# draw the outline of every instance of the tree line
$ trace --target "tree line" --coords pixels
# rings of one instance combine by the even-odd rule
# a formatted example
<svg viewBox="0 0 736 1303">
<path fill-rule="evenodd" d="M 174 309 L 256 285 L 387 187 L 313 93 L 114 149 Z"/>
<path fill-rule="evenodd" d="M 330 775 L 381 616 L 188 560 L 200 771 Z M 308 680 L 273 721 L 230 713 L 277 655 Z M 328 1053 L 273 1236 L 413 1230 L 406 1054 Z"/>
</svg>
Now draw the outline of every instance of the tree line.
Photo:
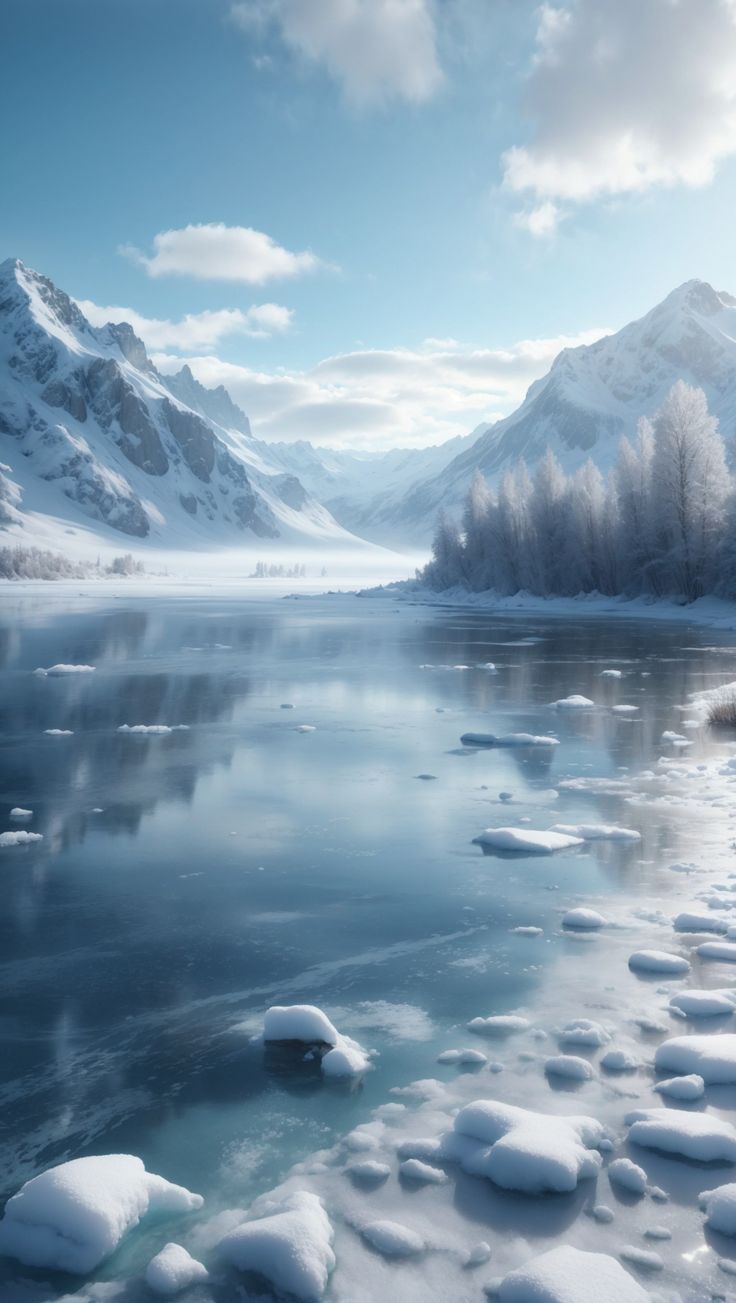
<svg viewBox="0 0 736 1303">
<path fill-rule="evenodd" d="M 736 481 L 728 466 L 725 443 L 702 390 L 677 381 L 652 419 L 641 418 L 635 441 L 621 439 L 615 464 L 605 476 L 590 459 L 570 477 L 565 474 L 550 448 L 531 475 L 523 460 L 506 473 L 494 493 L 477 472 L 467 496 L 460 526 L 443 513 L 438 520 L 431 561 L 417 577 L 436 591 L 458 586 L 474 591 L 492 590 L 503 596 L 523 591 L 542 596 L 572 596 L 582 593 L 674 597 L 690 601 L 710 593 L 736 598 Z"/>
</svg>

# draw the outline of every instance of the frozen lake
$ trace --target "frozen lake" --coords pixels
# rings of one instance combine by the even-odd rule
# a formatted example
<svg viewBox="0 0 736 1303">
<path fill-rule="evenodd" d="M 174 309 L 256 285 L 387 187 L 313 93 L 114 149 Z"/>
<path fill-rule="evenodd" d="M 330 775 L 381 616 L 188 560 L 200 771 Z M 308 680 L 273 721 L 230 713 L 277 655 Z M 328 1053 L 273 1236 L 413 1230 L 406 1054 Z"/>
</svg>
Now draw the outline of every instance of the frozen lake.
<svg viewBox="0 0 736 1303">
<path fill-rule="evenodd" d="M 48 598 L 4 598 L 0 611 L 0 805 L 3 829 L 22 827 L 43 834 L 42 842 L 1 849 L 0 974 L 0 1167 L 3 1200 L 34 1174 L 69 1157 L 112 1151 L 138 1154 L 150 1169 L 205 1195 L 205 1210 L 181 1226 L 143 1225 L 96 1274 L 104 1281 L 135 1278 L 167 1238 L 197 1246 L 196 1228 L 223 1209 L 243 1207 L 285 1178 L 293 1164 L 333 1144 L 415 1079 L 456 1080 L 458 1067 L 436 1063 L 442 1050 L 472 1045 L 505 1068 L 474 1073 L 474 1092 L 556 1112 L 592 1113 L 625 1134 L 621 1118 L 629 1108 L 662 1106 L 650 1071 L 616 1082 L 552 1082 L 539 1067 L 557 1048 L 553 1028 L 578 1015 L 626 1024 L 625 1040 L 649 1061 L 663 1031 L 634 1025 L 637 1014 L 666 1024 L 671 1037 L 689 1029 L 667 1015 L 663 981 L 629 974 L 626 957 L 644 946 L 675 950 L 669 919 L 734 864 L 732 805 L 718 800 L 703 808 L 649 794 L 638 776 L 666 755 L 691 767 L 727 753 L 727 739 L 684 724 L 687 695 L 736 678 L 736 638 L 687 626 L 621 619 L 504 617 L 351 598 L 251 601 L 214 598 Z M 610 1253 L 641 1239 L 642 1211 L 623 1197 L 616 1230 L 586 1217 L 578 1194 L 538 1201 L 486 1192 L 489 1183 L 463 1175 L 453 1193 L 453 1215 L 470 1221 L 468 1244 L 489 1241 L 497 1267 L 427 1291 L 420 1265 L 403 1266 L 398 1298 L 483 1299 L 482 1281 L 497 1276 L 509 1241 L 546 1247 L 557 1238 Z M 730 1179 L 733 1167 L 704 1168 L 640 1151 L 639 1160 L 672 1200 L 648 1216 L 677 1230 L 676 1241 L 653 1245 L 666 1263 L 655 1284 L 686 1299 L 709 1298 L 729 1282 L 716 1260 L 736 1254 L 725 1237 L 706 1242 L 694 1195 Z M 354 1086 L 324 1081 L 318 1065 L 251 1043 L 270 1004 L 315 1003 L 344 1031 L 377 1053 L 372 1071 Z M 584 824 L 622 824 L 641 833 L 640 842 L 590 841 L 547 857 L 488 855 L 471 840 L 486 828 Z M 23 1268 L 0 1260 L 1 1300 L 51 1299 L 80 1288 L 79 1280 Z M 548 1041 L 473 1037 L 468 1019 L 520 1011 L 547 1033 Z M 459 743 L 466 732 L 556 734 L 560 746 L 480 748 Z M 563 930 L 563 911 L 583 904 L 617 923 L 603 936 Z M 389 1286 L 342 1283 L 338 1268 L 333 1296 L 353 1303 Z M 731 969 L 712 964 L 691 986 L 729 986 Z M 731 1119 L 733 1088 L 717 1087 L 707 1104 Z M 227 1282 L 192 1292 L 201 1298 L 236 1299 L 236 1286 Z M 34 675 L 58 663 L 95 666 L 94 674 Z M 582 693 L 595 708 L 553 710 L 548 703 Z M 122 725 L 168 725 L 164 735 L 118 732 Z M 402 1195 L 411 1208 L 425 1198 L 448 1198 L 425 1190 Z M 11 806 L 34 811 L 27 824 L 9 821 Z M 691 745 L 662 740 L 663 732 L 680 733 Z"/>
</svg>

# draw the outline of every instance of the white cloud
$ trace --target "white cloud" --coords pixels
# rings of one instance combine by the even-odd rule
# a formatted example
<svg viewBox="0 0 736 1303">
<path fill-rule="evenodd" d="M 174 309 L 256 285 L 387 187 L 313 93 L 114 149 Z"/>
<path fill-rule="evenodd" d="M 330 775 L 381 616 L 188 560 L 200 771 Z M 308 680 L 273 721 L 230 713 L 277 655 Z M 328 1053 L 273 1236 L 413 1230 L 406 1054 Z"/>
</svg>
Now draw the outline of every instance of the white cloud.
<svg viewBox="0 0 736 1303">
<path fill-rule="evenodd" d="M 535 195 L 540 204 L 518 220 L 535 235 L 550 234 L 560 216 L 554 200 L 581 202 L 602 196 L 641 192 L 656 186 L 701 186 L 710 182 L 720 161 L 736 152 L 736 0 L 572 0 L 556 6 L 545 4 L 540 11 L 536 54 L 527 84 L 526 107 L 534 126 L 530 142 L 512 147 L 503 157 L 505 186 L 516 192 Z"/>
<path fill-rule="evenodd" d="M 326 358 L 309 371 L 267 373 L 204 356 L 187 359 L 196 377 L 207 386 L 225 385 L 236 402 L 248 413 L 257 438 L 290 441 L 306 439 L 325 446 L 383 449 L 398 446 L 425 446 L 469 431 L 480 422 L 494 420 L 516 408 L 531 382 L 546 372 L 559 350 L 598 339 L 607 331 L 591 329 L 576 336 L 522 341 L 507 349 L 470 349 L 452 341 L 429 340 L 417 349 L 359 350 Z M 177 370 L 182 362 L 177 358 L 154 355 L 154 362 L 163 371 Z"/>
<path fill-rule="evenodd" d="M 295 253 L 280 246 L 268 234 L 246 227 L 229 227 L 221 223 L 208 223 L 160 232 L 153 238 L 153 254 L 149 256 L 131 246 L 122 246 L 118 251 L 145 268 L 149 276 L 156 278 L 168 275 L 181 275 L 200 280 L 215 280 L 261 284 L 271 279 L 291 277 L 314 270 L 324 264 L 310 251 Z"/>
<path fill-rule="evenodd" d="M 532 209 L 517 214 L 515 220 L 516 225 L 538 238 L 550 237 L 556 233 L 561 216 L 559 206 L 549 200 L 545 201 Z"/>
<path fill-rule="evenodd" d="M 293 310 L 276 304 L 268 303 L 251 307 L 246 312 L 236 309 L 206 310 L 196 314 L 187 314 L 178 321 L 146 317 L 129 307 L 117 306 L 102 306 L 88 300 L 78 300 L 79 307 L 93 326 L 99 327 L 111 322 L 127 322 L 143 341 L 149 351 L 174 349 L 183 352 L 210 352 L 228 335 L 246 335 L 253 338 L 264 338 L 288 330 L 293 321 Z"/>
<path fill-rule="evenodd" d="M 436 48 L 436 33 L 431 0 L 239 0 L 231 6 L 231 16 L 240 27 L 249 32 L 275 25 L 286 45 L 305 60 L 323 66 L 331 77 L 339 83 L 347 99 L 359 107 L 391 100 L 402 99 L 412 103 L 421 103 L 431 98 L 439 88 L 443 79 Z"/>
</svg>

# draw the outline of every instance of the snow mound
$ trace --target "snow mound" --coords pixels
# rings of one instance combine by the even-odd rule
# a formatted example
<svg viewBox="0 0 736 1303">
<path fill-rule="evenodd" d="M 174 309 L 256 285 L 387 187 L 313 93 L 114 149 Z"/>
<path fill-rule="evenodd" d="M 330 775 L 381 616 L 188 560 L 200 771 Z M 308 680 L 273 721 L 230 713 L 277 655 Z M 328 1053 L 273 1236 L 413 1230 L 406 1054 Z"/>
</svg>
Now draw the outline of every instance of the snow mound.
<svg viewBox="0 0 736 1303">
<path fill-rule="evenodd" d="M 701 943 L 696 949 L 697 955 L 702 958 L 715 960 L 723 962 L 736 962 L 736 944 L 725 942 L 718 942 L 717 941 Z"/>
<path fill-rule="evenodd" d="M 43 835 L 36 833 L 23 830 L 18 830 L 14 831 L 6 831 L 0 834 L 0 848 L 4 848 L 38 842 L 43 839 Z"/>
<path fill-rule="evenodd" d="M 117 733 L 144 735 L 164 735 L 172 733 L 175 730 L 170 726 L 160 724 L 156 725 L 146 725 L 140 724 L 132 726 L 125 724 L 117 728 Z"/>
<path fill-rule="evenodd" d="M 607 919 L 598 912 L 592 909 L 583 907 L 577 907 L 565 913 L 562 920 L 562 927 L 578 930 L 597 930 L 607 925 Z"/>
<path fill-rule="evenodd" d="M 547 1075 L 558 1076 L 573 1080 L 583 1081 L 592 1079 L 594 1074 L 591 1064 L 586 1060 L 580 1057 L 572 1055 L 559 1055 L 549 1058 L 545 1063 L 544 1070 Z"/>
<path fill-rule="evenodd" d="M 492 1100 L 479 1100 L 461 1109 L 454 1121 L 454 1131 L 441 1140 L 442 1150 L 450 1158 L 454 1157 L 469 1174 L 483 1176 L 502 1188 L 532 1194 L 573 1191 L 581 1179 L 596 1175 L 601 1165 L 601 1157 L 596 1148 L 604 1138 L 604 1129 L 594 1118 L 582 1116 L 556 1117 Z"/>
<path fill-rule="evenodd" d="M 736 1006 L 736 990 L 728 989 L 690 990 L 676 993 L 669 999 L 669 1007 L 688 1018 L 698 1018 L 732 1014 Z"/>
<path fill-rule="evenodd" d="M 487 1061 L 487 1056 L 481 1052 L 471 1048 L 459 1050 L 455 1049 L 446 1050 L 438 1055 L 436 1062 L 465 1065 L 484 1065 Z"/>
<path fill-rule="evenodd" d="M 387 1164 L 374 1160 L 367 1159 L 350 1165 L 346 1170 L 350 1176 L 359 1181 L 370 1183 L 384 1182 L 391 1174 L 391 1169 Z"/>
<path fill-rule="evenodd" d="M 114 1251 L 126 1232 L 135 1227 L 147 1212 L 187 1212 L 201 1208 L 202 1197 L 147 1171 L 139 1158 L 131 1155 L 106 1155 L 76 1159 L 52 1168 L 31 1179 L 7 1202 L 0 1226 L 0 1252 L 18 1259 L 27 1266 L 51 1268 L 86 1275 Z"/>
<path fill-rule="evenodd" d="M 550 831 L 578 838 L 585 841 L 598 840 L 608 840 L 626 842 L 637 842 L 641 840 L 641 835 L 638 831 L 614 825 L 596 824 L 583 824 L 579 825 L 554 825 Z"/>
<path fill-rule="evenodd" d="M 609 1072 L 624 1072 L 637 1070 L 641 1066 L 639 1060 L 632 1054 L 621 1049 L 613 1049 L 606 1052 L 602 1057 L 600 1061 L 600 1066 L 605 1070 Z"/>
<path fill-rule="evenodd" d="M 736 1162 L 736 1130 L 732 1124 L 707 1114 L 687 1112 L 664 1108 L 637 1111 L 627 1114 L 624 1120 L 630 1126 L 629 1139 L 640 1146 L 671 1153 L 702 1162 L 719 1161 Z"/>
<path fill-rule="evenodd" d="M 659 1045 L 655 1054 L 655 1067 L 657 1071 L 668 1070 L 680 1074 L 697 1073 L 708 1085 L 719 1084 L 736 1084 L 736 1033 L 714 1033 L 709 1035 L 695 1035 L 672 1038 Z"/>
<path fill-rule="evenodd" d="M 571 709 L 584 709 L 593 707 L 595 703 L 591 700 L 579 694 L 573 694 L 565 698 L 557 700 L 550 704 L 556 709 L 568 710 Z"/>
<path fill-rule="evenodd" d="M 706 1223 L 714 1230 L 730 1236 L 736 1235 L 736 1183 L 728 1183 L 712 1189 L 701 1192 L 698 1197 L 700 1206 L 704 1210 Z"/>
<path fill-rule="evenodd" d="M 195 1259 L 180 1245 L 174 1242 L 170 1242 L 150 1260 L 145 1273 L 145 1282 L 153 1292 L 166 1297 L 171 1297 L 187 1288 L 193 1283 L 207 1279 L 209 1274 L 203 1264 Z"/>
<path fill-rule="evenodd" d="M 512 934 L 530 937 L 536 937 L 543 934 L 543 929 L 540 927 L 532 925 L 521 925 L 510 929 Z"/>
<path fill-rule="evenodd" d="M 321 1299 L 336 1261 L 332 1247 L 333 1229 L 320 1199 L 310 1192 L 298 1191 L 279 1201 L 263 1201 L 264 1215 L 244 1222 L 223 1237 L 218 1246 L 222 1256 L 239 1270 L 252 1272 L 265 1278 L 277 1289 L 307 1303 Z"/>
<path fill-rule="evenodd" d="M 493 1015 L 488 1017 L 477 1017 L 468 1022 L 467 1029 L 477 1034 L 491 1036 L 498 1035 L 502 1036 L 512 1033 L 527 1030 L 531 1025 L 529 1020 L 519 1015 Z"/>
<path fill-rule="evenodd" d="M 462 735 L 460 740 L 463 745 L 481 747 L 520 747 L 529 746 L 534 747 L 555 746 L 559 745 L 559 739 L 545 735 L 535 735 L 523 732 L 519 732 L 500 735 L 489 733 L 478 733 L 470 732 Z"/>
<path fill-rule="evenodd" d="M 473 843 L 496 850 L 529 854 L 547 854 L 581 845 L 582 839 L 574 836 L 552 831 L 533 830 L 510 827 L 485 829 L 480 835 L 473 839 Z"/>
<path fill-rule="evenodd" d="M 672 975 L 681 975 L 689 972 L 691 966 L 688 960 L 681 956 L 658 950 L 642 950 L 633 953 L 629 958 L 628 965 L 632 971 Z"/>
<path fill-rule="evenodd" d="M 44 734 L 51 736 L 69 736 L 73 735 L 73 730 L 54 728 L 49 728 L 44 730 Z"/>
<path fill-rule="evenodd" d="M 639 707 L 632 704 L 618 704 L 611 707 L 612 712 L 620 715 L 635 713 L 639 711 Z"/>
<path fill-rule="evenodd" d="M 644 1170 L 627 1158 L 620 1158 L 612 1162 L 607 1169 L 609 1181 L 637 1195 L 643 1195 L 647 1187 L 647 1176 Z"/>
<path fill-rule="evenodd" d="M 610 1035 L 601 1024 L 593 1020 L 583 1018 L 579 1018 L 569 1022 L 563 1026 L 558 1038 L 561 1044 L 566 1045 L 576 1044 L 594 1047 L 606 1044 L 610 1041 Z"/>
<path fill-rule="evenodd" d="M 423 1162 L 415 1158 L 409 1158 L 400 1163 L 399 1169 L 401 1176 L 408 1180 L 420 1183 L 437 1185 L 446 1183 L 448 1179 L 446 1173 L 440 1169 Z"/>
<path fill-rule="evenodd" d="M 605 669 L 600 672 L 600 677 L 604 677 L 616 679 L 622 678 L 622 671 L 620 670 L 609 668 L 610 669 Z"/>
<path fill-rule="evenodd" d="M 76 674 L 86 674 L 95 672 L 96 667 L 84 664 L 71 664 L 59 663 L 47 668 L 39 667 L 34 672 L 38 677 L 53 676 L 60 676 Z"/>
<path fill-rule="evenodd" d="M 299 732 L 304 734 L 309 733 L 316 731 L 316 726 L 311 725 L 307 724 L 303 724 L 296 726 L 295 731 Z"/>
<path fill-rule="evenodd" d="M 498 1287 L 497 1294 L 500 1303 L 591 1303 L 592 1298 L 596 1303 L 649 1303 L 650 1296 L 626 1271 L 614 1258 L 606 1254 L 582 1251 L 568 1245 L 561 1245 L 547 1252 L 508 1274 Z"/>
<path fill-rule="evenodd" d="M 654 1087 L 655 1092 L 670 1098 L 686 1101 L 690 1101 L 702 1098 L 705 1092 L 705 1083 L 703 1077 L 697 1074 L 688 1074 L 674 1077 L 660 1081 Z"/>
<path fill-rule="evenodd" d="M 15 820 L 22 821 L 33 818 L 33 812 L 32 810 L 19 807 L 13 807 L 10 811 L 9 817 Z"/>
<path fill-rule="evenodd" d="M 308 1005 L 274 1006 L 268 1009 L 265 1016 L 263 1037 L 265 1041 L 297 1042 L 326 1051 L 321 1054 L 320 1065 L 324 1075 L 336 1077 L 356 1076 L 366 1071 L 370 1066 L 369 1057 L 363 1048 L 355 1041 L 339 1032 L 319 1007 Z"/>
<path fill-rule="evenodd" d="M 711 913 L 683 912 L 674 917 L 673 926 L 675 931 L 688 933 L 711 932 L 726 934 L 728 924 L 725 920 Z"/>
<path fill-rule="evenodd" d="M 423 1239 L 414 1231 L 390 1220 L 375 1220 L 360 1227 L 360 1234 L 376 1251 L 388 1258 L 404 1258 L 416 1256 L 424 1251 L 426 1246 Z"/>
</svg>

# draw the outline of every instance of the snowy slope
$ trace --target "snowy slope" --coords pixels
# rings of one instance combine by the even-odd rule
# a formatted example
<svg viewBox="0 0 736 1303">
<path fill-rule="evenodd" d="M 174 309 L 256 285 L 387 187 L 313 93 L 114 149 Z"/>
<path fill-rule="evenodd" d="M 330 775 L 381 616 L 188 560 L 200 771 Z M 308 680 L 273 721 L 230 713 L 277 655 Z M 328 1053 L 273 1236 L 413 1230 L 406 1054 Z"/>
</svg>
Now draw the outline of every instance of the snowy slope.
<svg viewBox="0 0 736 1303">
<path fill-rule="evenodd" d="M 438 473 L 414 484 L 398 503 L 391 503 L 380 525 L 384 536 L 401 532 L 406 539 L 425 540 L 440 507 L 457 513 L 476 468 L 493 484 L 520 457 L 532 466 L 550 445 L 567 472 L 574 470 L 590 456 L 602 469 L 613 461 L 621 434 L 634 435 L 639 416 L 653 414 L 677 378 L 703 388 L 728 440 L 736 428 L 736 297 L 716 291 L 700 280 L 688 281 L 642 318 L 593 344 L 561 351 L 546 376 L 533 383 L 518 411 L 491 426 Z"/>
<path fill-rule="evenodd" d="M 143 345 L 127 324 L 92 328 L 76 304 L 51 282 L 13 259 L 0 264 L 0 456 L 5 468 L 0 477 L 0 523 L 10 535 L 48 546 L 79 527 L 108 542 L 112 538 L 175 548 L 233 546 L 257 539 L 281 544 L 360 546 L 306 490 L 298 478 L 266 460 L 264 445 L 254 445 L 247 420 L 223 389 L 205 390 L 185 367 L 176 377 L 162 378 L 150 362 Z"/>
</svg>

